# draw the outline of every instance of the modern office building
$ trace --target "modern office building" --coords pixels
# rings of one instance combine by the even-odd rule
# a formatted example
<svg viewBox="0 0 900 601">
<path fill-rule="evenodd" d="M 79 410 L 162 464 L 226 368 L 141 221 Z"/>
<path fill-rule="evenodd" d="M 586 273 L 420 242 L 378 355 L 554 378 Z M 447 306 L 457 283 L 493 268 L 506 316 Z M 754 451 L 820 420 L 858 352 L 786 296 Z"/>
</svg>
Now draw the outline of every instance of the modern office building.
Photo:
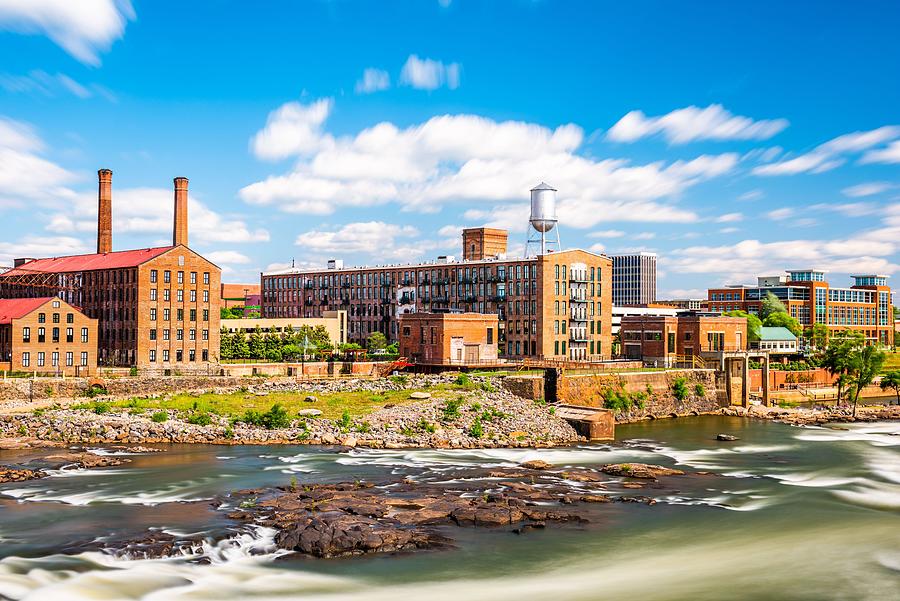
<svg viewBox="0 0 900 601">
<path fill-rule="evenodd" d="M 892 306 L 892 292 L 886 281 L 888 276 L 867 274 L 851 276 L 855 284 L 846 288 L 832 287 L 825 279 L 825 271 L 812 269 L 788 270 L 787 275 L 763 276 L 759 277 L 756 285 L 736 285 L 708 289 L 709 310 L 720 312 L 740 310 L 755 314 L 759 312 L 761 302 L 769 292 L 781 300 L 790 315 L 798 320 L 804 328 L 817 324 L 825 324 L 831 331 L 852 330 L 861 332 L 869 342 L 889 346 L 893 345 L 894 333 Z"/>
<path fill-rule="evenodd" d="M 36 298 L 0 299 L 0 369 L 7 371 L 19 371 L 43 373 L 57 373 L 69 375 L 84 375 L 92 373 L 97 364 L 97 320 L 89 318 L 78 309 L 56 297 L 38 297 Z"/>
<path fill-rule="evenodd" d="M 647 252 L 639 252 L 639 253 L 611 255 L 612 263 L 612 298 L 614 306 L 643 305 L 654 303 L 656 299 L 656 276 L 657 254 Z"/>
<path fill-rule="evenodd" d="M 399 321 L 403 314 L 455 311 L 498 315 L 499 323 L 497 337 L 501 354 L 513 358 L 532 357 L 586 360 L 608 358 L 611 354 L 612 262 L 608 257 L 581 250 L 567 250 L 520 258 L 506 257 L 506 232 L 485 228 L 465 229 L 462 235 L 464 260 L 440 256 L 435 262 L 374 267 L 344 267 L 342 261 L 334 260 L 321 269 L 288 269 L 261 274 L 263 318 L 318 317 L 326 311 L 346 310 L 348 314 L 348 339 L 362 344 L 371 332 L 380 331 L 391 341 L 400 340 Z"/>
<path fill-rule="evenodd" d="M 98 320 L 98 366 L 130 366 L 185 369 L 207 362 L 218 362 L 219 352 L 220 268 L 188 248 L 187 204 L 188 200 L 188 179 L 175 177 L 173 237 L 171 246 L 119 251 L 112 251 L 112 171 L 99 170 L 98 253 L 37 259 L 17 259 L 13 268 L 0 275 L 0 298 L 41 298 L 53 296 L 80 308 L 87 317 Z"/>
</svg>

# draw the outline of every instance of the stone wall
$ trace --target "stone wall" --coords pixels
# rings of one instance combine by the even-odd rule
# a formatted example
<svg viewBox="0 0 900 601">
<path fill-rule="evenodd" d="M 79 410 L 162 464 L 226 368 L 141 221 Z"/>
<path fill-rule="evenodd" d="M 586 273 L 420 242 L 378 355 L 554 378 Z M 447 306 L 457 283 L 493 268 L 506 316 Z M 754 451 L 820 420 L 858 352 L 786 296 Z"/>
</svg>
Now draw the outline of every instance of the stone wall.
<svg viewBox="0 0 900 601">
<path fill-rule="evenodd" d="M 189 376 L 167 377 L 154 377 L 88 378 L 37 378 L 33 380 L 24 378 L 10 378 L 0 381 L 0 400 L 26 400 L 32 397 L 37 400 L 57 398 L 70 398 L 83 396 L 93 383 L 104 387 L 110 396 L 129 398 L 135 396 L 145 396 L 166 393 L 209 389 L 225 387 L 239 387 L 248 380 L 236 377 L 208 376 Z"/>
<path fill-rule="evenodd" d="M 524 398 L 532 400 L 539 400 L 544 398 L 544 377 L 541 375 L 524 375 L 520 376 L 508 376 L 503 378 L 501 384 L 503 388 L 515 395 Z"/>
<path fill-rule="evenodd" d="M 225 375 L 238 376 L 266 375 L 271 376 L 298 376 L 302 375 L 321 376 L 354 375 L 367 376 L 376 374 L 377 367 L 384 363 L 372 362 L 314 362 L 298 363 L 224 363 L 219 366 Z"/>
</svg>

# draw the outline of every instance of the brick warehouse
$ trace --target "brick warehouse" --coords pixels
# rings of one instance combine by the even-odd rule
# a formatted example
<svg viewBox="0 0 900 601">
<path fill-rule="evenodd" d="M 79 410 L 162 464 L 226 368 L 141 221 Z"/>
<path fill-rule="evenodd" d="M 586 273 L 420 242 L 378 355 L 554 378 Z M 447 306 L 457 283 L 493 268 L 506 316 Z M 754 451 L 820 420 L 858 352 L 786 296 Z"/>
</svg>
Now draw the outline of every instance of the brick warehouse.
<svg viewBox="0 0 900 601">
<path fill-rule="evenodd" d="M 0 369 L 11 371 L 54 372 L 76 375 L 89 371 L 97 366 L 97 320 L 86 317 L 81 311 L 56 297 L 41 297 L 17 299 L 0 299 Z"/>
<path fill-rule="evenodd" d="M 0 298 L 29 298 L 55 296 L 81 309 L 88 317 L 98 320 L 98 362 L 100 366 L 130 366 L 164 368 L 184 368 L 218 360 L 219 346 L 220 268 L 188 248 L 188 179 L 180 177 L 174 180 L 173 244 L 169 246 L 112 252 L 112 171 L 104 169 L 99 172 L 97 253 L 40 259 L 17 259 L 13 268 L 0 275 Z"/>
<path fill-rule="evenodd" d="M 496 314 L 470 313 L 408 313 L 401 316 L 400 321 L 401 331 L 399 349 L 400 355 L 406 357 L 415 363 L 473 365 L 486 362 L 496 362 L 498 358 L 497 347 L 498 318 Z"/>
<path fill-rule="evenodd" d="M 463 231 L 463 261 L 441 256 L 436 262 L 419 264 L 344 268 L 340 261 L 330 261 L 327 269 L 290 269 L 261 273 L 263 317 L 316 317 L 329 310 L 346 310 L 348 314 L 348 339 L 362 344 L 370 332 L 381 331 L 390 340 L 399 340 L 399 318 L 402 314 L 453 310 L 497 315 L 499 320 L 499 347 L 505 356 L 590 360 L 611 357 L 611 282 L 612 262 L 608 257 L 581 250 L 568 250 L 518 259 L 506 258 L 506 231 L 474 227 Z"/>
<path fill-rule="evenodd" d="M 892 307 L 892 292 L 886 282 L 887 276 L 879 275 L 854 275 L 854 285 L 848 288 L 831 287 L 820 270 L 791 270 L 786 275 L 759 277 L 756 286 L 738 285 L 708 289 L 709 310 L 723 312 L 737 310 L 758 313 L 763 298 L 770 292 L 780 299 L 791 316 L 797 319 L 804 328 L 817 324 L 825 324 L 830 331 L 851 330 L 862 332 L 868 341 L 886 346 L 892 346 L 894 338 Z"/>
</svg>

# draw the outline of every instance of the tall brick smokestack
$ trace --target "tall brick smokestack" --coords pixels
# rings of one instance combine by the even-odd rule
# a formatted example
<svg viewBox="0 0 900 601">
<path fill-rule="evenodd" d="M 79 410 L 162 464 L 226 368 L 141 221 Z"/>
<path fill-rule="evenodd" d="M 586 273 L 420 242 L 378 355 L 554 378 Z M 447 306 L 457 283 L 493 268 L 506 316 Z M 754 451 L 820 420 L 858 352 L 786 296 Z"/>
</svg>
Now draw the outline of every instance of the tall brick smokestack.
<svg viewBox="0 0 900 601">
<path fill-rule="evenodd" d="M 188 245 L 188 179 L 184 177 L 176 177 L 174 180 L 174 220 L 173 245 Z"/>
<path fill-rule="evenodd" d="M 112 252 L 112 194 L 111 189 L 112 175 L 112 171 L 108 169 L 99 169 L 98 174 L 99 187 L 98 190 L 98 222 L 97 245 L 97 253 L 107 253 Z"/>
</svg>

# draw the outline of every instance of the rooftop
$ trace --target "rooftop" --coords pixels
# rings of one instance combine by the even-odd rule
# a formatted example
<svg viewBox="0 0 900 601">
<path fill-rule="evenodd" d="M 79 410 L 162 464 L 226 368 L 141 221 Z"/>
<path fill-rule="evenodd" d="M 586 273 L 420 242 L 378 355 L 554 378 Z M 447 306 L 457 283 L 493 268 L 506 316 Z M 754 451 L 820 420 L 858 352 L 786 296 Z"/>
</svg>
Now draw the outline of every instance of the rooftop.
<svg viewBox="0 0 900 601">
<path fill-rule="evenodd" d="M 135 267 L 172 249 L 174 246 L 119 251 L 107 253 L 97 253 L 56 257 L 32 260 L 1 275 L 4 276 L 14 274 L 19 275 L 31 272 L 56 273 L 62 273 L 111 269 Z"/>
<path fill-rule="evenodd" d="M 18 319 L 24 317 L 55 297 L 38 297 L 36 298 L 8 299 L 0 299 L 0 324 L 10 324 L 13 319 Z"/>
<path fill-rule="evenodd" d="M 791 331 L 784 327 L 768 327 L 764 326 L 760 328 L 759 335 L 761 341 L 794 341 L 798 339 Z"/>
</svg>

